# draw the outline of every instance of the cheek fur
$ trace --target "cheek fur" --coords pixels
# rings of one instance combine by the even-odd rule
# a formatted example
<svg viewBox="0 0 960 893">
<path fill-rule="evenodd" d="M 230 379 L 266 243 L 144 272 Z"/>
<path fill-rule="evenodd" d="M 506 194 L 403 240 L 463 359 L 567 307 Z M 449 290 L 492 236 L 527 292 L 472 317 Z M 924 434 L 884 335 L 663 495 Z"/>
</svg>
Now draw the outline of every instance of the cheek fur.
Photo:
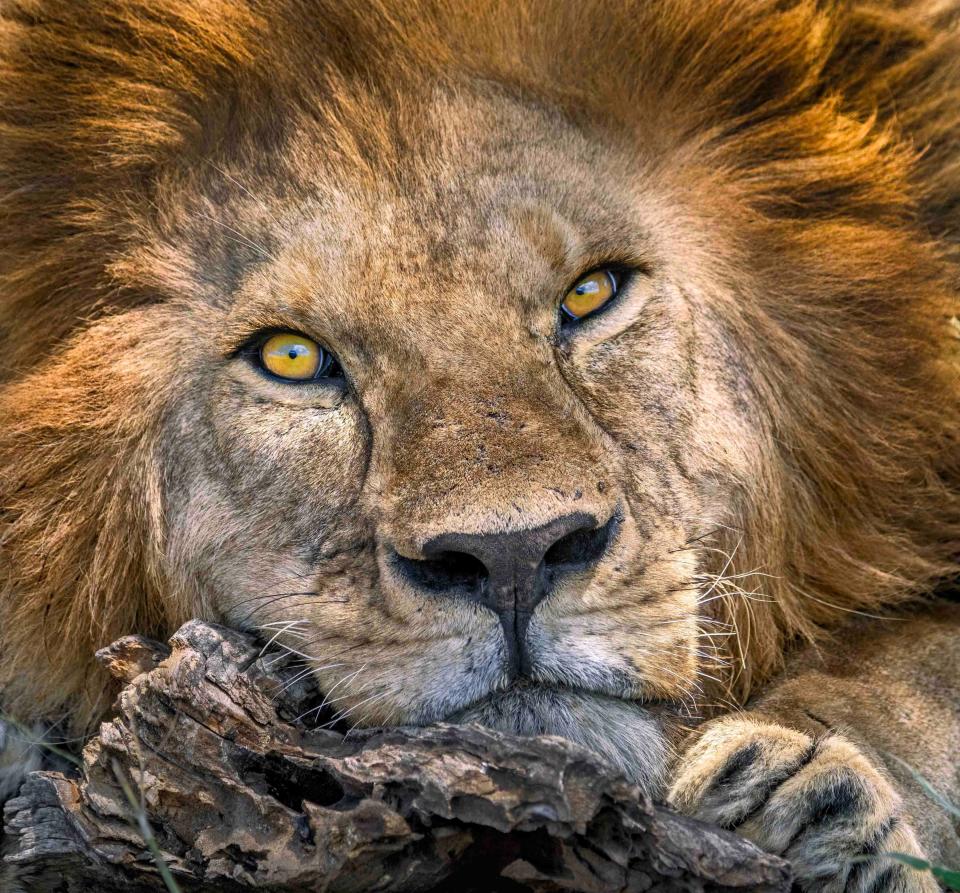
<svg viewBox="0 0 960 893">
<path fill-rule="evenodd" d="M 203 405 L 187 404 L 179 411 L 184 423 L 202 426 L 205 436 L 196 439 L 211 446 L 180 466 L 174 457 L 174 467 L 195 478 L 189 486 L 180 485 L 180 502 L 187 502 L 199 491 L 211 487 L 224 497 L 236 515 L 257 518 L 257 526 L 273 538 L 313 548 L 325 537 L 340 538 L 342 528 L 355 526 L 348 509 L 359 497 L 366 466 L 367 436 L 363 418 L 353 404 L 345 400 L 335 409 L 296 407 L 253 399 L 243 387 L 231 381 L 215 388 Z"/>
</svg>

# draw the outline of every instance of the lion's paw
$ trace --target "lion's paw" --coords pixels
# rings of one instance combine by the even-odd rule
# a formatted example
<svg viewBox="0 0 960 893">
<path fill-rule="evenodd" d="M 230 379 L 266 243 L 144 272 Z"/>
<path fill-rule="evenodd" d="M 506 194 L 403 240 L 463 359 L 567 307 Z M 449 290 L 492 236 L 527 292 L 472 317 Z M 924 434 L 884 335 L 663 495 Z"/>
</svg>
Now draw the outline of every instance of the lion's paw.
<svg viewBox="0 0 960 893">
<path fill-rule="evenodd" d="M 876 854 L 893 851 L 922 855 L 913 831 L 901 817 L 901 799 L 888 780 L 858 748 L 840 734 L 829 734 L 816 739 L 799 731 L 741 716 L 713 720 L 680 761 L 667 799 L 678 810 L 734 831 L 791 862 L 801 890 L 813 893 L 915 893 L 939 890 L 931 877 Z"/>
</svg>

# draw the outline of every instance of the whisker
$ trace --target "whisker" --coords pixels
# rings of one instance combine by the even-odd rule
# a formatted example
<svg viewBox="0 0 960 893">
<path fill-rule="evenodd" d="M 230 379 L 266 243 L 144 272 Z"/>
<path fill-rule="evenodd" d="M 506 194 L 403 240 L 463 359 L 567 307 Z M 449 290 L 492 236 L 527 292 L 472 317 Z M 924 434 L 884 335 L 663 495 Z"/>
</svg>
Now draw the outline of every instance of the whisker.
<svg viewBox="0 0 960 893">
<path fill-rule="evenodd" d="M 274 261 L 278 260 L 268 249 L 246 237 L 243 233 L 215 218 L 200 211 L 193 211 L 193 215 L 206 220 L 233 234 L 238 238 L 232 240 L 255 250 L 259 252 L 265 259 Z"/>
<path fill-rule="evenodd" d="M 250 603 L 264 600 L 275 597 L 280 597 L 309 596 L 317 594 L 310 590 L 302 591 L 294 591 L 271 591 L 250 596 L 237 602 L 233 607 L 242 607 Z"/>
<path fill-rule="evenodd" d="M 346 665 L 342 663 L 332 663 L 319 666 L 313 666 L 312 664 L 296 674 L 292 679 L 288 680 L 285 684 L 278 692 L 278 696 L 303 679 L 308 677 L 313 673 L 323 670 L 336 668 Z"/>
<path fill-rule="evenodd" d="M 292 592 L 294 593 L 271 594 L 254 597 L 239 604 L 248 604 L 252 601 L 262 600 L 263 604 L 258 604 L 240 619 L 237 624 L 245 624 L 254 617 L 254 615 L 276 603 L 291 598 L 306 598 L 303 602 L 294 606 L 298 607 L 304 604 L 322 605 L 327 604 L 342 604 L 346 602 L 347 598 L 319 598 L 314 593 L 304 592 Z"/>
<path fill-rule="evenodd" d="M 718 533 L 723 527 L 717 527 L 709 531 L 698 536 L 690 538 L 684 542 L 683 546 L 675 549 L 667 550 L 668 554 L 671 554 L 684 551 L 692 551 L 696 549 L 695 544 L 701 543 L 706 539 Z"/>
<path fill-rule="evenodd" d="M 718 580 L 722 578 L 729 569 L 739 548 L 742 543 L 742 536 L 732 551 L 728 556 L 726 561 L 718 576 Z M 716 585 L 716 582 L 713 587 L 703 594 L 703 597 L 709 596 L 712 592 Z"/>
<path fill-rule="evenodd" d="M 849 608 L 832 603 L 812 595 L 801 590 L 795 590 L 802 596 L 810 599 L 830 608 L 844 612 L 872 619 L 884 621 L 895 621 L 899 622 L 908 619 L 891 616 L 878 615 L 857 609 Z"/>
<path fill-rule="evenodd" d="M 308 666 L 294 675 L 294 676 L 287 680 L 283 686 L 279 688 L 274 698 L 275 699 L 292 687 L 298 682 L 310 676 L 314 671 L 312 666 Z"/>
<path fill-rule="evenodd" d="M 721 523 L 713 519 L 696 516 L 684 516 L 679 519 L 685 521 L 697 521 L 713 525 L 718 529 L 722 529 L 737 534 L 743 534 L 743 529 Z"/>
<path fill-rule="evenodd" d="M 258 206 L 264 209 L 270 218 L 277 226 L 282 228 L 282 224 L 266 207 L 265 203 L 243 184 L 211 160 L 207 158 L 207 163 L 256 202 Z"/>
<path fill-rule="evenodd" d="M 253 629 L 262 630 L 268 630 L 280 627 L 291 626 L 301 624 L 309 624 L 309 620 L 304 618 L 293 620 L 285 620 L 271 621 L 267 623 L 256 625 Z"/>
<path fill-rule="evenodd" d="M 291 627 L 304 622 L 300 620 L 293 620 L 288 622 L 286 626 L 277 630 L 268 642 L 262 648 L 259 655 L 262 658 L 271 645 L 276 641 L 278 637 L 289 631 Z"/>
<path fill-rule="evenodd" d="M 366 668 L 367 664 L 363 664 L 360 668 L 353 673 L 343 677 L 328 690 L 321 705 L 321 709 L 330 703 L 329 695 L 341 685 L 355 678 Z"/>
<path fill-rule="evenodd" d="M 746 600 L 761 603 L 775 603 L 774 599 L 756 596 L 754 593 L 735 589 L 732 591 L 725 589 L 709 598 L 700 600 L 699 604 L 708 604 L 715 601 L 729 598 L 732 596 L 738 596 Z"/>
<path fill-rule="evenodd" d="M 335 717 L 331 722 L 341 722 L 363 705 L 372 702 L 376 703 L 394 694 L 396 690 L 391 688 L 381 692 L 376 692 L 368 697 L 356 703 L 346 711 L 338 712 Z M 343 696 L 348 698 L 348 695 Z"/>
</svg>

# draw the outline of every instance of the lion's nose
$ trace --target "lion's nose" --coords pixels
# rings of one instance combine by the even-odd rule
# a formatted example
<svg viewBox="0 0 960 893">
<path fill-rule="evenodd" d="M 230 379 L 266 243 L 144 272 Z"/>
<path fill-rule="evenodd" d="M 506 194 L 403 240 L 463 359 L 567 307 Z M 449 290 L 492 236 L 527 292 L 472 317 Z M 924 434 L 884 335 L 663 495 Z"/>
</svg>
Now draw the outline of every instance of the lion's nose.
<svg viewBox="0 0 960 893">
<path fill-rule="evenodd" d="M 556 518 L 542 526 L 503 533 L 447 533 L 436 536 L 424 544 L 421 559 L 412 559 L 394 554 L 394 567 L 409 583 L 437 595 L 477 600 L 499 615 L 505 633 L 511 675 L 527 671 L 523 644 L 528 624 L 536 605 L 551 593 L 560 577 L 570 573 L 588 571 L 600 561 L 615 533 L 616 515 L 602 524 L 591 514 L 578 512 Z"/>
</svg>

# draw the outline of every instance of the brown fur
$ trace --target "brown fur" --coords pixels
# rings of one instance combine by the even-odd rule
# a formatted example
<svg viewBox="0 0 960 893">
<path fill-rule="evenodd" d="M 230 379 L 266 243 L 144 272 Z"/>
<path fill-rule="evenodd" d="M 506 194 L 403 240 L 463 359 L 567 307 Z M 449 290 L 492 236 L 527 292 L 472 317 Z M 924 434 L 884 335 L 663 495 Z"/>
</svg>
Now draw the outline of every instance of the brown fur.
<svg viewBox="0 0 960 893">
<path fill-rule="evenodd" d="M 821 640 L 854 612 L 886 614 L 924 601 L 957 573 L 960 515 L 957 234 L 960 230 L 960 49 L 956 3 L 739 0 L 575 3 L 397 2 L 106 0 L 6 0 L 0 24 L 0 335 L 5 351 L 0 405 L 1 679 L 5 709 L 30 719 L 66 710 L 82 728 L 110 703 L 91 653 L 125 632 L 164 634 L 193 614 L 244 625 L 281 624 L 306 611 L 317 658 L 370 676 L 339 691 L 361 722 L 426 721 L 446 714 L 412 681 L 444 674 L 456 658 L 439 643 L 449 615 L 394 588 L 381 605 L 375 555 L 385 539 L 410 554 L 447 524 L 479 530 L 506 505 L 537 524 L 578 491 L 598 517 L 626 495 L 625 559 L 582 596 L 566 590 L 543 609 L 544 636 L 601 643 L 631 678 L 621 697 L 695 698 L 699 672 L 724 675 L 708 695 L 743 700 L 779 670 L 792 643 Z M 230 349 L 259 325 L 306 326 L 340 355 L 355 391 L 294 396 L 230 361 Z M 618 310 L 570 342 L 556 343 L 547 318 L 575 274 L 614 255 L 640 266 L 652 284 L 642 325 Z M 478 643 L 491 633 L 481 616 L 456 620 Z M 320 667 L 317 678 L 328 688 L 347 677 Z M 480 311 L 493 304 L 502 316 L 492 330 Z M 391 688 L 398 674 L 416 689 L 401 695 Z M 728 622 L 734 637 L 709 636 Z"/>
</svg>

